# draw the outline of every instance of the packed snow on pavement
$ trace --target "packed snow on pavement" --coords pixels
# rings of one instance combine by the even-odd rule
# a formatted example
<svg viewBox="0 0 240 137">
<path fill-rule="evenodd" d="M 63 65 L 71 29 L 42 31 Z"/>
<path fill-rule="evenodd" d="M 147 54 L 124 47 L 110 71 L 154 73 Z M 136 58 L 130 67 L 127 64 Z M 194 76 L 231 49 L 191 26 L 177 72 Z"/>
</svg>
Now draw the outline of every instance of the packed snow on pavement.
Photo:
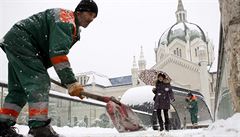
<svg viewBox="0 0 240 137">
<path fill-rule="evenodd" d="M 240 113 L 236 113 L 231 117 L 225 120 L 218 120 L 216 121 L 207 128 L 201 129 L 195 129 L 175 130 L 171 130 L 168 132 L 165 131 L 161 132 L 153 130 L 150 128 L 145 131 L 141 131 L 125 133 L 118 133 L 116 129 L 112 128 L 96 128 L 98 127 L 93 128 L 73 127 L 57 127 L 53 126 L 54 129 L 60 134 L 66 137 L 240 137 Z M 16 126 L 19 131 L 17 131 L 21 134 L 27 135 L 27 133 L 29 129 L 27 126 L 17 125 Z"/>
</svg>

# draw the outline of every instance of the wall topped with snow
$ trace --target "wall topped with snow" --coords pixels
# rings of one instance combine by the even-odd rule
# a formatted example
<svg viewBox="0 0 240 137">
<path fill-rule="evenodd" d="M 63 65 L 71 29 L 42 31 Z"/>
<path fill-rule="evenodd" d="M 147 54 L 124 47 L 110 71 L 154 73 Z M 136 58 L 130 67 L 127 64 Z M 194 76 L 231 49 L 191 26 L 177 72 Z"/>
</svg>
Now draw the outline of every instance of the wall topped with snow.
<svg viewBox="0 0 240 137">
<path fill-rule="evenodd" d="M 121 102 L 125 104 L 138 105 L 140 105 L 144 103 L 145 102 L 153 102 L 153 100 L 152 100 L 154 96 L 153 91 L 152 93 L 153 86 L 139 86 L 141 87 L 136 87 L 128 89 L 123 95 L 121 99 Z"/>
</svg>

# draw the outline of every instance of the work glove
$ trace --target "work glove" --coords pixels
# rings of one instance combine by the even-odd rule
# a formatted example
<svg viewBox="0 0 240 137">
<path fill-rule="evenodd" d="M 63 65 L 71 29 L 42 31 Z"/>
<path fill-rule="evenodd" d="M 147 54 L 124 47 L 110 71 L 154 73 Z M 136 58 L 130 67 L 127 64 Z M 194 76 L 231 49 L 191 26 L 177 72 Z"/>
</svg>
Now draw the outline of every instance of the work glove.
<svg viewBox="0 0 240 137">
<path fill-rule="evenodd" d="M 69 95 L 74 96 L 76 96 L 80 98 L 81 99 L 85 98 L 83 97 L 85 96 L 81 95 L 81 92 L 85 91 L 84 90 L 81 84 L 77 82 L 67 85 L 68 89 L 68 91 Z"/>
</svg>

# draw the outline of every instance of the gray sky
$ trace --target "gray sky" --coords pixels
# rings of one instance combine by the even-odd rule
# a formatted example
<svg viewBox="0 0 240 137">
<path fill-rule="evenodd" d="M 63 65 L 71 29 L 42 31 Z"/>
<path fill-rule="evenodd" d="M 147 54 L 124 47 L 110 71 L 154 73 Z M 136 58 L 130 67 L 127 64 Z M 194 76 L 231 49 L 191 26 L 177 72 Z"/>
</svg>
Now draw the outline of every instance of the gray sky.
<svg viewBox="0 0 240 137">
<path fill-rule="evenodd" d="M 74 45 L 68 56 L 70 60 L 74 73 L 79 73 L 89 71 L 95 71 L 110 77 L 114 77 L 126 75 L 130 75 L 134 55 L 138 61 L 140 54 L 140 47 L 142 46 L 144 51 L 144 55 L 147 62 L 147 68 L 152 67 L 155 63 L 155 59 L 154 48 L 162 33 L 176 22 L 175 12 L 177 9 L 177 4 L 178 0 L 94 0 L 98 4 L 99 12 L 98 16 L 86 29 L 82 29 L 81 40 Z M 1 39 L 14 23 L 31 15 L 49 8 L 64 8 L 74 10 L 79 1 L 80 0 L 0 0 L 0 37 Z M 192 23 L 198 24 L 214 43 L 216 50 L 218 46 L 219 28 L 220 14 L 218 0 L 182 0 L 184 7 L 187 12 L 187 20 Z M 7 61 L 4 53 L 0 50 L 0 81 L 7 81 Z M 48 71 L 52 77 L 56 77 L 56 73 L 52 68 Z"/>
</svg>

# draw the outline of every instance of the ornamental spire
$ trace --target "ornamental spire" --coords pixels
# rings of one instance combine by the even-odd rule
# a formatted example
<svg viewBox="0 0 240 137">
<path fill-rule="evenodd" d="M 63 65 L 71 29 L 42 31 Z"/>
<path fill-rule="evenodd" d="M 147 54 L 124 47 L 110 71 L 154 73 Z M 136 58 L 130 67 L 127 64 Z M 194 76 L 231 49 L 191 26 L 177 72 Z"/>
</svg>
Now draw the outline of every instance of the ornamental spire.
<svg viewBox="0 0 240 137">
<path fill-rule="evenodd" d="M 178 0 L 178 4 L 177 11 L 184 11 L 184 7 L 182 1 L 183 0 Z"/>
<path fill-rule="evenodd" d="M 186 22 L 187 21 L 186 16 L 187 18 L 187 13 L 185 9 L 184 8 L 182 1 L 183 0 L 178 0 L 178 4 L 177 11 L 175 12 L 177 20 L 177 22 Z"/>
</svg>

